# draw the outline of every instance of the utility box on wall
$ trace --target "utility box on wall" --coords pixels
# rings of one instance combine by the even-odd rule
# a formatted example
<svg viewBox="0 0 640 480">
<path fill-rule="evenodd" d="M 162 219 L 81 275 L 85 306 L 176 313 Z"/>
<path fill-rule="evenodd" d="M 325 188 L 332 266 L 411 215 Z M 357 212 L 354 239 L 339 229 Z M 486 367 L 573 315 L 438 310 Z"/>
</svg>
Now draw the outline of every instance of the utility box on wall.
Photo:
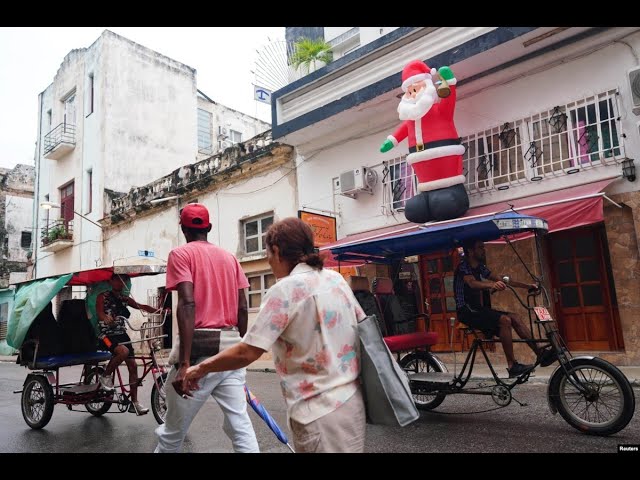
<svg viewBox="0 0 640 480">
<path fill-rule="evenodd" d="M 356 198 L 358 193 L 364 192 L 373 195 L 373 189 L 377 182 L 377 173 L 375 170 L 364 167 L 358 167 L 358 168 L 341 173 L 339 180 L 340 184 L 339 186 L 341 195 L 348 196 L 352 198 Z"/>
</svg>

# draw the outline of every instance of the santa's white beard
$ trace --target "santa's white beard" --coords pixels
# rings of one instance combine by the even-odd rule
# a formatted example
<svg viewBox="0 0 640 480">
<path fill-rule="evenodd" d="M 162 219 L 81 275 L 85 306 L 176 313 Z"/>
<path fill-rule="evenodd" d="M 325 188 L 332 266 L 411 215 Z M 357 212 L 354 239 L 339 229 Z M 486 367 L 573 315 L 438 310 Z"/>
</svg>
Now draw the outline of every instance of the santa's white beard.
<svg viewBox="0 0 640 480">
<path fill-rule="evenodd" d="M 432 82 L 428 82 L 426 87 L 422 91 L 418 93 L 415 99 L 408 99 L 403 96 L 399 105 L 398 106 L 398 111 L 400 120 L 416 120 L 422 118 L 430 109 L 437 100 L 437 94 L 436 89 Z"/>
</svg>

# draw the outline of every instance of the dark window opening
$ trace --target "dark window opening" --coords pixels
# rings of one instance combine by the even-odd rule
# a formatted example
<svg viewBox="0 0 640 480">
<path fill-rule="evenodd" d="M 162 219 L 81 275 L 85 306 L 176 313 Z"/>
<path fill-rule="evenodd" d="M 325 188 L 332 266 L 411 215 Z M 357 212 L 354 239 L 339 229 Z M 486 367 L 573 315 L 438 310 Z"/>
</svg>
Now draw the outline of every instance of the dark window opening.
<svg viewBox="0 0 640 480">
<path fill-rule="evenodd" d="M 28 231 L 23 231 L 21 234 L 21 248 L 25 249 L 29 249 L 31 246 L 32 232 Z"/>
</svg>

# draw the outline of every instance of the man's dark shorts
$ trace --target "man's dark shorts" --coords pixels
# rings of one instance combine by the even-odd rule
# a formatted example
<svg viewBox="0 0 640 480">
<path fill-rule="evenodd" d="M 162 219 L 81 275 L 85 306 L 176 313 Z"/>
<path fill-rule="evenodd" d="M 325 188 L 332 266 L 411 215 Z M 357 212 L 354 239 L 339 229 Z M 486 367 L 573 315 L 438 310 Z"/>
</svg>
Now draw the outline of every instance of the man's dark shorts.
<svg viewBox="0 0 640 480">
<path fill-rule="evenodd" d="M 118 333 L 114 334 L 106 335 L 111 344 L 110 346 L 106 343 L 104 338 L 102 341 L 107 346 L 109 351 L 113 354 L 115 349 L 120 343 L 129 342 L 131 341 L 130 337 L 125 333 Z M 122 346 L 128 347 L 129 353 L 128 358 L 134 358 L 134 350 L 132 344 L 127 344 Z"/>
<path fill-rule="evenodd" d="M 487 337 L 492 338 L 495 336 L 499 336 L 499 320 L 502 315 L 508 315 L 507 312 L 500 311 L 485 307 L 475 310 L 473 310 L 467 306 L 466 306 L 457 310 L 458 320 L 471 328 L 482 331 Z"/>
</svg>

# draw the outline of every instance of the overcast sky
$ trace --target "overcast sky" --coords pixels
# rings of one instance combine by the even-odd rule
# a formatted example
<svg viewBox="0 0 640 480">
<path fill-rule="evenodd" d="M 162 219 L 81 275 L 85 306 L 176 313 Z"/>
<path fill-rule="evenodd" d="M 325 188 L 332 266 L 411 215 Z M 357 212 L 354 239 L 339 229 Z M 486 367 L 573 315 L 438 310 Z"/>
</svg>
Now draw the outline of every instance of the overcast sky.
<svg viewBox="0 0 640 480">
<path fill-rule="evenodd" d="M 0 27 L 0 104 L 3 112 L 0 116 L 0 167 L 12 167 L 19 163 L 33 165 L 34 151 L 37 132 L 38 95 L 51 83 L 66 54 L 73 49 L 88 47 L 107 29 L 196 69 L 198 88 L 215 101 L 266 121 L 271 122 L 269 105 L 255 103 L 253 96 L 253 71 L 258 50 L 271 41 L 284 39 L 284 27 L 46 27 Z"/>
</svg>

